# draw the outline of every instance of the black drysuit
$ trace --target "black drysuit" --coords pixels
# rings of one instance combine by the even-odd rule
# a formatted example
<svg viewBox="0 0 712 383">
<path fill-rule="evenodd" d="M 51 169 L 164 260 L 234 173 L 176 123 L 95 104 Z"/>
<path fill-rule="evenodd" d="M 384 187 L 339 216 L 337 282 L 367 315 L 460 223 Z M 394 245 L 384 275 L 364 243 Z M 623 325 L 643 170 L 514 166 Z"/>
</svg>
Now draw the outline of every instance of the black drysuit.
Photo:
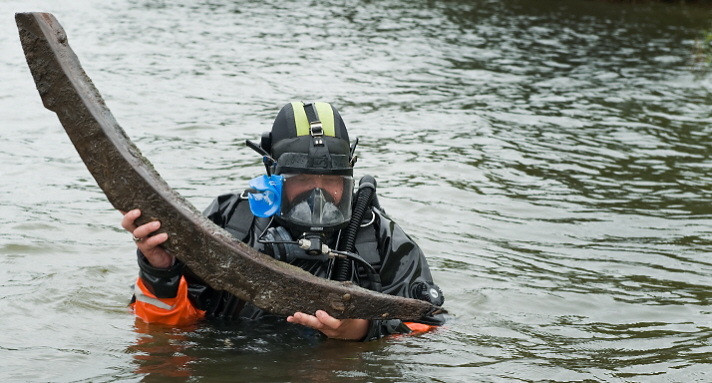
<svg viewBox="0 0 712 383">
<path fill-rule="evenodd" d="M 372 207 L 365 214 L 355 242 L 356 252 L 379 273 L 383 293 L 417 299 L 422 292 L 432 292 L 437 298 L 434 303 L 442 305 L 442 294 L 433 281 L 426 259 L 417 244 L 408 237 L 401 228 L 376 207 Z M 152 267 L 139 250 L 138 257 L 140 279 L 149 291 L 158 298 L 172 298 L 176 296 L 181 276 L 185 277 L 188 287 L 188 298 L 194 307 L 205 312 L 206 317 L 233 318 L 245 317 L 255 319 L 268 313 L 238 298 L 226 291 L 213 289 L 178 260 L 172 267 L 164 269 Z M 257 240 L 271 223 L 271 219 L 254 217 L 250 211 L 248 201 L 235 194 L 225 194 L 216 198 L 203 214 L 241 241 L 265 253 L 264 245 Z M 393 334 L 410 332 L 409 328 L 399 320 L 372 320 L 365 340 L 370 340 Z M 328 277 L 331 270 L 330 261 L 296 259 L 291 263 L 319 277 Z M 352 274 L 352 282 L 366 288 L 372 287 L 364 268 L 355 263 Z M 440 314 L 422 318 L 418 322 L 430 325 L 440 325 L 444 323 L 444 316 Z M 337 232 L 327 244 L 334 249 Z"/>
</svg>

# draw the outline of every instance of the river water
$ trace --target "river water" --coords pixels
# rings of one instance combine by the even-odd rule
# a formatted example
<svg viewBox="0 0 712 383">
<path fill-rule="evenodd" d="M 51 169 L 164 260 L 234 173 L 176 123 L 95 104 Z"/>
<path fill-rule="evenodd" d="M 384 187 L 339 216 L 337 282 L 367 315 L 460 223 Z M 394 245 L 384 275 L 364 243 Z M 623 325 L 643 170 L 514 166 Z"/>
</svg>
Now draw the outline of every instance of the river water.
<svg viewBox="0 0 712 383">
<path fill-rule="evenodd" d="M 661 5 L 624 5 L 575 0 L 308 1 L 148 0 L 74 1 L 4 0 L 0 8 L 0 382 L 712 382 L 712 131 L 712 80 L 689 71 L 695 38 L 709 26 L 710 9 Z M 17 11 L 52 11 L 67 31 L 69 42 L 120 124 L 170 185 L 201 210 L 218 194 L 240 190 L 263 169 L 255 153 L 244 147 L 244 139 L 258 139 L 283 104 L 297 100 L 331 101 L 341 112 L 352 135 L 360 138 L 356 176 L 371 174 L 378 179 L 381 204 L 425 250 L 435 277 L 445 292 L 449 322 L 433 333 L 364 343 L 325 341 L 285 323 L 203 323 L 192 328 L 170 329 L 138 323 L 126 307 L 137 272 L 131 238 L 119 228 L 120 214 L 113 210 L 77 155 L 54 114 L 43 108 L 23 56 L 13 18 Z"/>
</svg>

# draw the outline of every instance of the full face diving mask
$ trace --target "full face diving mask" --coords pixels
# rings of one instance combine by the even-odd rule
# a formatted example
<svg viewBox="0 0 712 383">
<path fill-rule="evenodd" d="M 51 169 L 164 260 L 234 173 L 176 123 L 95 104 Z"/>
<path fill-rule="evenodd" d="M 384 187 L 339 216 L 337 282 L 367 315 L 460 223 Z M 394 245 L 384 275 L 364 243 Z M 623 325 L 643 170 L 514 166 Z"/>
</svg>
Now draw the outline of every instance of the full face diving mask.
<svg viewBox="0 0 712 383">
<path fill-rule="evenodd" d="M 340 229 L 347 225 L 351 217 L 351 202 L 354 183 L 352 176 L 328 175 L 287 174 L 283 175 L 260 176 L 250 181 L 249 185 L 251 189 L 248 194 L 248 199 L 252 213 L 259 217 L 268 217 L 275 216 L 288 225 L 303 231 L 319 232 Z"/>
<path fill-rule="evenodd" d="M 282 190 L 279 218 L 284 222 L 298 229 L 305 231 L 319 232 L 343 228 L 347 225 L 351 217 L 351 203 L 354 179 L 350 176 L 327 175 L 285 174 Z"/>
</svg>

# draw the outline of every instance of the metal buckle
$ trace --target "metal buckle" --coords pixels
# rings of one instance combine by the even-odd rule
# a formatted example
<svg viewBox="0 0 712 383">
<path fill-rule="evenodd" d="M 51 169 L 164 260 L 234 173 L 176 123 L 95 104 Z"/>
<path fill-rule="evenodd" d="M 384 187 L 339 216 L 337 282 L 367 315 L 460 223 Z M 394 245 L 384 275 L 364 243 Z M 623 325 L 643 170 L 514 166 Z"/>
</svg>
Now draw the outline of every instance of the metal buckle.
<svg viewBox="0 0 712 383">
<path fill-rule="evenodd" d="M 313 137 L 318 136 L 322 136 L 325 134 L 324 133 L 321 122 L 320 121 L 310 122 L 310 133 Z"/>
</svg>

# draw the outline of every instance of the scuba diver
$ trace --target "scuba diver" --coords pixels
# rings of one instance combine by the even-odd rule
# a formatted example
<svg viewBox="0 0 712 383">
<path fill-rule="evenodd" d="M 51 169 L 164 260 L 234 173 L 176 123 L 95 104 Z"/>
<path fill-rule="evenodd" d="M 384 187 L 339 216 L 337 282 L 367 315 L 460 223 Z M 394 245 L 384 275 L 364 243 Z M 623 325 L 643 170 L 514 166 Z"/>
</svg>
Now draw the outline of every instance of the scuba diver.
<svg viewBox="0 0 712 383">
<path fill-rule="evenodd" d="M 305 270 L 316 276 L 341 281 L 350 281 L 365 288 L 392 295 L 426 300 L 441 307 L 445 299 L 440 289 L 434 282 L 426 260 L 420 248 L 385 214 L 376 197 L 376 183 L 373 177 L 365 176 L 360 180 L 358 189 L 354 191 L 353 167 L 357 158 L 354 152 L 359 139 L 351 143 L 342 117 L 330 104 L 293 102 L 284 106 L 277 115 L 270 132 L 263 133 L 259 145 L 247 140 L 247 145 L 262 155 L 267 174 L 250 181 L 248 189 L 238 194 L 225 194 L 217 197 L 203 214 L 237 239 L 261 252 Z M 139 276 L 135 286 L 132 304 L 135 314 L 144 321 L 175 325 L 191 323 L 203 317 L 256 319 L 271 314 L 224 291 L 211 288 L 187 267 L 160 246 L 169 236 L 165 233 L 154 233 L 161 227 L 158 220 L 137 227 L 135 221 L 142 213 L 137 209 L 124 214 L 121 226 L 132 234 L 138 248 Z M 319 309 L 314 315 L 298 312 L 286 318 L 287 322 L 299 324 L 318 330 L 329 338 L 367 341 L 390 335 L 422 331 L 444 324 L 444 314 L 423 317 L 416 323 L 397 320 L 336 319 Z M 348 256 L 343 258 L 327 257 L 331 250 Z"/>
</svg>

